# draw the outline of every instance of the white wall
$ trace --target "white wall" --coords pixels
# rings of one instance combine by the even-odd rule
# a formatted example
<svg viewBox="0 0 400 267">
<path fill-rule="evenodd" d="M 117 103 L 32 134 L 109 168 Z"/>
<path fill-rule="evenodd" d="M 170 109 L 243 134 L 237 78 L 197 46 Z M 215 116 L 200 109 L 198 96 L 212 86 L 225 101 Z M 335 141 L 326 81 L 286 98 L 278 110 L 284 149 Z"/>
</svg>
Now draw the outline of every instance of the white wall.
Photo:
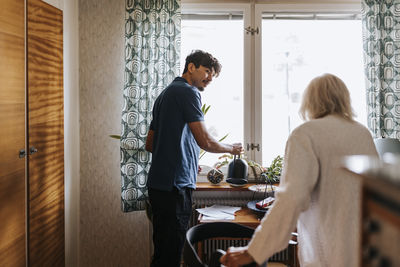
<svg viewBox="0 0 400 267">
<path fill-rule="evenodd" d="M 63 0 L 42 0 L 42 1 L 47 3 L 61 10 L 63 10 L 63 4 L 64 6 Z"/>
</svg>

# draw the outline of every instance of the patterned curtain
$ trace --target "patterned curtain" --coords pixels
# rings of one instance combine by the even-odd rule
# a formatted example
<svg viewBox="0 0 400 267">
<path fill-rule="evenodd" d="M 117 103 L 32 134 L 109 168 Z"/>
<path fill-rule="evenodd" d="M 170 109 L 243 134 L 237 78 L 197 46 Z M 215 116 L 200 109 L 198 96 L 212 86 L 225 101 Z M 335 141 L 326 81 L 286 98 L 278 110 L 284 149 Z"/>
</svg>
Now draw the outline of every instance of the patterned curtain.
<svg viewBox="0 0 400 267">
<path fill-rule="evenodd" d="M 148 196 L 146 185 L 148 171 L 150 166 L 151 154 L 145 151 L 145 142 L 149 125 L 151 121 L 153 103 L 161 91 L 179 74 L 180 54 L 180 24 L 181 20 L 180 7 L 180 0 L 126 0 L 125 49 L 125 78 L 123 95 L 124 103 L 122 114 L 121 152 L 121 192 L 122 210 L 126 212 L 145 209 Z"/>
<path fill-rule="evenodd" d="M 390 137 L 400 139 L 400 35 L 400 5 L 399 1 L 393 0 L 362 0 L 363 39 L 367 95 L 368 113 L 368 126 L 375 137 Z"/>
</svg>

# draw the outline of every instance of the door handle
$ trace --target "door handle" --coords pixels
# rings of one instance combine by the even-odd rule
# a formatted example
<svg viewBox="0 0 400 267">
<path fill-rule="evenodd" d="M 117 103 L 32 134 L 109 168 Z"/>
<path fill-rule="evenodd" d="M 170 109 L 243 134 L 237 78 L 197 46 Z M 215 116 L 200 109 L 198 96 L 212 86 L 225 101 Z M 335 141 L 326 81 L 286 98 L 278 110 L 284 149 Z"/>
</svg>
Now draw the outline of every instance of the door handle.
<svg viewBox="0 0 400 267">
<path fill-rule="evenodd" d="M 35 153 L 39 151 L 34 147 L 31 147 L 29 153 L 30 151 L 30 155 L 34 154 Z"/>
<path fill-rule="evenodd" d="M 251 150 L 250 149 L 252 150 L 257 149 L 257 151 L 260 151 L 260 145 L 258 144 L 256 145 L 252 143 L 251 144 L 247 143 L 247 151 Z"/>
<path fill-rule="evenodd" d="M 25 149 L 21 149 L 19 152 L 19 158 L 24 158 L 26 155 Z"/>
</svg>

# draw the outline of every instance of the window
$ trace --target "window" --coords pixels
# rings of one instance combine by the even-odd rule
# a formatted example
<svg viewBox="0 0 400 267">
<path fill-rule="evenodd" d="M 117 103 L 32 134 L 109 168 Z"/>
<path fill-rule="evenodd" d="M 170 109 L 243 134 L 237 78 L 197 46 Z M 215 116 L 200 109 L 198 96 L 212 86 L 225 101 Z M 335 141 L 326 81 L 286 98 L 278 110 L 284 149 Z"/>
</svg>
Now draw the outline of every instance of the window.
<svg viewBox="0 0 400 267">
<path fill-rule="evenodd" d="M 293 14 L 288 20 L 287 15 L 282 19 L 277 18 L 275 13 L 273 18 L 263 16 L 262 25 L 262 115 L 262 139 L 263 149 L 262 159 L 264 163 L 272 161 L 273 157 L 284 153 L 284 146 L 290 132 L 303 122 L 298 113 L 303 92 L 310 80 L 324 73 L 332 73 L 343 79 L 351 92 L 352 104 L 358 114 L 357 119 L 361 122 L 366 122 L 366 109 L 363 73 L 362 51 L 361 20 L 349 20 L 347 16 L 331 18 L 322 14 L 310 14 L 306 19 L 299 14 Z M 316 20 L 317 16 L 323 17 Z"/>
<path fill-rule="evenodd" d="M 366 125 L 366 98 L 363 72 L 361 24 L 358 5 L 276 5 L 272 4 L 252 5 L 185 5 L 182 8 L 182 68 L 186 55 L 193 49 L 199 48 L 208 51 L 220 60 L 223 66 L 221 75 L 210 84 L 202 94 L 202 101 L 211 107 L 205 118 L 208 129 L 217 139 L 228 133 L 227 142 L 242 141 L 248 157 L 267 166 L 278 155 L 283 155 L 286 141 L 291 131 L 302 123 L 298 113 L 303 91 L 311 79 L 323 73 L 332 73 L 344 80 L 351 93 L 352 105 L 360 122 Z M 218 159 L 218 155 L 208 153 L 200 160 L 200 164 L 212 166 Z M 250 9 L 254 7 L 254 25 L 250 25 Z M 253 35 L 244 29 L 248 27 L 256 31 Z M 260 147 L 252 149 L 251 144 Z"/>
<path fill-rule="evenodd" d="M 227 135 L 223 142 L 231 143 L 234 142 L 243 142 L 244 138 L 244 107 L 245 103 L 244 98 L 244 42 L 243 32 L 244 22 L 244 11 L 241 9 L 232 9 L 228 12 L 213 9 L 206 12 L 197 12 L 192 13 L 183 11 L 181 30 L 182 39 L 181 44 L 181 70 L 183 71 L 186 56 L 193 50 L 200 49 L 209 52 L 219 60 L 222 65 L 222 73 L 209 84 L 201 94 L 203 104 L 210 106 L 209 110 L 205 116 L 205 121 L 207 128 L 214 138 L 218 140 Z M 212 166 L 218 161 L 218 157 L 222 154 L 207 153 L 200 159 L 200 164 Z"/>
</svg>

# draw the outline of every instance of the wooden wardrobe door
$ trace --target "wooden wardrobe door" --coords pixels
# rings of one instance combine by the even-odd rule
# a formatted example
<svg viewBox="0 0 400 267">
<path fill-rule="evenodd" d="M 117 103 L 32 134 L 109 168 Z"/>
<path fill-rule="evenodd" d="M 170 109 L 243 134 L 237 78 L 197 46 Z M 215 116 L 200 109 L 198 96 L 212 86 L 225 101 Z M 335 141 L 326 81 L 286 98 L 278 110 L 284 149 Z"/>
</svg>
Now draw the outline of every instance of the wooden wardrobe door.
<svg viewBox="0 0 400 267">
<path fill-rule="evenodd" d="M 28 196 L 29 204 L 28 223 L 29 227 L 28 238 L 28 247 L 29 253 L 28 260 L 30 266 L 64 266 L 65 260 L 64 241 L 64 143 L 63 124 L 64 120 L 63 111 L 63 20 L 62 11 L 39 0 L 27 0 L 27 69 L 28 73 L 27 80 L 28 104 L 28 145 L 30 152 L 28 163 Z"/>
<path fill-rule="evenodd" d="M 0 0 L 1 11 L 0 12 L 0 126 L 0 145 L 1 149 L 0 158 L 0 266 L 25 266 L 26 262 L 26 203 L 26 186 L 25 163 L 26 158 L 19 158 L 19 150 L 25 149 L 25 45 L 24 0 Z"/>
</svg>

